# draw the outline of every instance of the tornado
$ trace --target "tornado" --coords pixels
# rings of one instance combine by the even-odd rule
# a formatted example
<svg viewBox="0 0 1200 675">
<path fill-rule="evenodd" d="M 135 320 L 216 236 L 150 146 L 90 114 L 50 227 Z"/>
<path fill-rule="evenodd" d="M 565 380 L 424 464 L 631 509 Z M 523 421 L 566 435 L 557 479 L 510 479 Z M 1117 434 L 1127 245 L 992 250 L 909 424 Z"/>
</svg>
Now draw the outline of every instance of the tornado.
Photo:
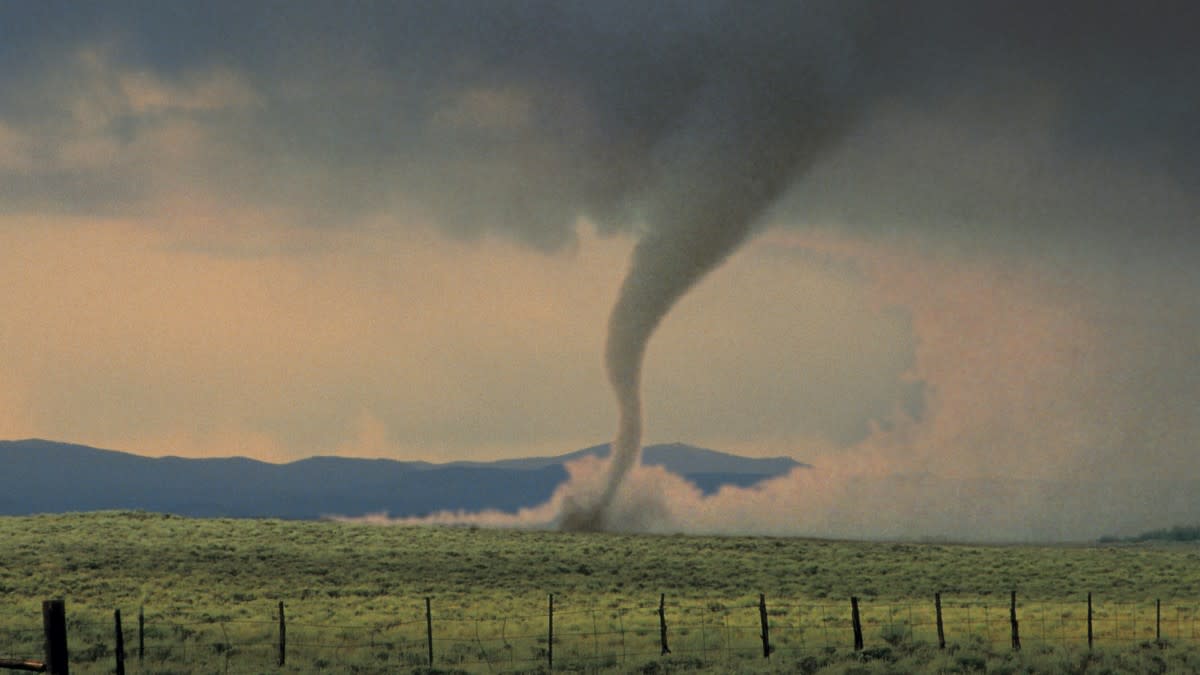
<svg viewBox="0 0 1200 675">
<path fill-rule="evenodd" d="M 675 303 L 750 237 L 757 223 L 794 178 L 843 135 L 853 114 L 847 91 L 850 55 L 847 36 L 829 23 L 814 17 L 801 41 L 804 58 L 772 59 L 734 54 L 701 91 L 696 103 L 653 151 L 647 181 L 636 203 L 646 231 L 633 249 L 630 264 L 608 322 L 605 363 L 618 408 L 618 424 L 602 489 L 592 496 L 567 499 L 559 520 L 562 529 L 590 531 L 626 529 L 615 506 L 626 478 L 640 460 L 643 425 L 641 394 L 642 369 L 651 336 Z"/>
</svg>

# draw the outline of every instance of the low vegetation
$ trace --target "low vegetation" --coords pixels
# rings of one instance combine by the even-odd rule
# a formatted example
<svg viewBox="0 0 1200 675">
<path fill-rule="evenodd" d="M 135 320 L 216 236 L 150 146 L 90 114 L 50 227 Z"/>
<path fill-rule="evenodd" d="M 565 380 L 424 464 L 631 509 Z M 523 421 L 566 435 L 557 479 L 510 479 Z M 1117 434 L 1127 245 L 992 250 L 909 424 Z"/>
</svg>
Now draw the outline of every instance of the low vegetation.
<svg viewBox="0 0 1200 675">
<path fill-rule="evenodd" d="M 41 600 L 58 597 L 66 599 L 73 672 L 112 672 L 113 609 L 122 609 L 127 653 L 135 654 L 138 610 L 144 607 L 146 651 L 143 660 L 131 659 L 128 672 L 412 672 L 428 664 L 426 598 L 429 603 L 436 668 L 474 672 L 539 672 L 553 657 L 555 669 L 591 672 L 658 672 L 696 670 L 719 672 L 1200 672 L 1200 547 L 1192 542 L 1055 546 L 981 546 L 932 543 L 837 542 L 786 538 L 639 536 L 451 528 L 408 528 L 305 521 L 189 519 L 150 513 L 115 512 L 0 518 L 0 658 L 40 655 Z M 860 598 L 865 648 L 854 651 L 850 617 L 850 596 Z M 1011 649 L 1009 611 L 1012 590 L 1018 597 L 1022 650 Z M 287 662 L 278 668 L 278 605 L 287 607 Z M 938 649 L 933 594 L 940 592 L 947 648 Z M 763 659 L 759 593 L 765 602 L 772 656 Z M 1087 594 L 1093 594 L 1095 648 L 1087 650 Z M 660 600 L 671 654 L 660 654 Z M 550 594 L 554 594 L 554 644 L 547 643 Z"/>
</svg>

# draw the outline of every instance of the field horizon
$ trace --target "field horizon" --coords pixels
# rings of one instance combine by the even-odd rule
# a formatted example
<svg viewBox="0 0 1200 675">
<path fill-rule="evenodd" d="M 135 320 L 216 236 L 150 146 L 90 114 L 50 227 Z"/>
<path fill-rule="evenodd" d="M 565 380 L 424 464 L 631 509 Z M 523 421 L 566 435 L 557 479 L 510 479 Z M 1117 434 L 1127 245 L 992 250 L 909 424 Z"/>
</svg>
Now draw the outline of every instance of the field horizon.
<svg viewBox="0 0 1200 675">
<path fill-rule="evenodd" d="M 388 672 L 426 668 L 426 619 L 435 634 L 435 668 L 487 673 L 504 661 L 506 672 L 537 672 L 547 666 L 547 601 L 555 597 L 555 669 L 624 673 L 646 668 L 808 672 L 871 659 L 882 664 L 949 662 L 969 651 L 972 659 L 1075 658 L 1085 649 L 1088 595 L 1095 599 L 1098 645 L 1124 654 L 1154 640 L 1156 602 L 1160 603 L 1173 653 L 1188 654 L 1200 643 L 1196 623 L 1200 597 L 1200 546 L 1192 543 L 1127 543 L 1040 545 L 848 541 L 779 537 L 593 534 L 449 527 L 401 527 L 317 521 L 188 518 L 142 511 L 0 517 L 0 536 L 7 544 L 6 564 L 0 570 L 0 657 L 38 655 L 41 601 L 64 597 L 72 632 L 72 668 L 78 672 L 109 672 L 112 661 L 112 612 L 146 615 L 148 648 L 143 672 L 275 672 Z M 1010 593 L 1016 591 L 1026 650 L 1017 656 L 1007 647 Z M 273 666 L 279 602 L 285 603 L 288 622 L 289 666 Z M 866 650 L 853 650 L 850 597 L 862 607 Z M 935 593 L 944 607 L 948 649 L 937 650 L 933 618 Z M 760 593 L 771 625 L 772 658 L 761 658 Z M 669 628 L 672 654 L 659 655 L 659 601 Z"/>
</svg>

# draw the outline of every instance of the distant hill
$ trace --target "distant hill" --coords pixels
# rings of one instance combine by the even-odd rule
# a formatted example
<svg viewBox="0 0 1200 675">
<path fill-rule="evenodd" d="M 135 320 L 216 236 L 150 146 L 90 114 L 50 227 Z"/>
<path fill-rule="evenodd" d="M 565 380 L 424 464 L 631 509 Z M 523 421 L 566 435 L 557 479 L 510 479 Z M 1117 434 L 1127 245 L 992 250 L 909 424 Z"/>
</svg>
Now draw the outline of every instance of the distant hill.
<svg viewBox="0 0 1200 675">
<path fill-rule="evenodd" d="M 0 442 L 0 515 L 116 509 L 136 509 L 202 517 L 270 517 L 311 520 L 327 514 L 358 515 L 385 511 L 394 516 L 419 516 L 438 511 L 495 509 L 510 512 L 545 502 L 567 477 L 563 463 L 584 455 L 607 455 L 608 445 L 601 445 L 560 456 L 483 462 L 433 463 L 335 457 L 314 457 L 285 464 L 273 464 L 240 457 L 205 459 L 170 457 L 153 458 L 123 452 L 37 439 Z M 647 446 L 643 460 L 682 475 L 708 494 L 725 485 L 749 486 L 804 465 L 788 458 L 751 459 L 681 444 Z"/>
<path fill-rule="evenodd" d="M 1120 537 L 1112 535 L 1107 535 L 1100 537 L 1099 542 L 1104 543 L 1131 542 L 1137 543 L 1144 542 L 1193 542 L 1200 541 L 1200 526 L 1174 526 L 1168 529 L 1158 529 L 1147 531 L 1128 537 Z"/>
<path fill-rule="evenodd" d="M 748 458 L 678 443 L 650 445 L 643 450 L 643 464 L 661 466 L 674 473 L 685 475 L 699 473 L 773 476 L 785 474 L 797 466 L 809 466 L 786 457 L 764 458 Z M 559 456 L 505 460 L 498 461 L 488 464 L 495 467 L 533 469 L 560 464 L 589 455 L 606 458 L 610 451 L 610 444 L 601 444 Z"/>
</svg>

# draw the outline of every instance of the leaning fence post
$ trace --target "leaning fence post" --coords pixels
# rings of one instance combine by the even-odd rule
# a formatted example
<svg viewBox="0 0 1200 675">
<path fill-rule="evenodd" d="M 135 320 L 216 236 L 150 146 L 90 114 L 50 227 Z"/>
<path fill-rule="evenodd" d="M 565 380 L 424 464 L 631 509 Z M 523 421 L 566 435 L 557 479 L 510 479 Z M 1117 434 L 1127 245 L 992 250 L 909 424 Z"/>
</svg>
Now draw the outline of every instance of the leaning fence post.
<svg viewBox="0 0 1200 675">
<path fill-rule="evenodd" d="M 764 594 L 760 593 L 759 611 L 761 627 L 761 636 L 763 647 L 763 658 L 769 658 L 771 651 L 769 639 L 769 628 L 768 617 Z"/>
<path fill-rule="evenodd" d="M 935 603 L 936 625 L 939 649 L 945 649 L 945 642 L 941 601 L 940 592 L 935 592 Z"/>
<path fill-rule="evenodd" d="M 1018 652 L 1021 648 L 1019 634 L 1019 628 L 1016 609 L 1016 592 L 1015 590 L 1011 592 L 1010 614 L 1011 632 L 1012 649 Z"/>
<path fill-rule="evenodd" d="M 45 655 L 45 672 L 51 675 L 69 675 L 69 671 L 65 609 L 65 602 L 61 599 L 43 600 L 43 627 L 45 639 L 44 647 Z"/>
<path fill-rule="evenodd" d="M 123 634 L 120 608 L 114 610 L 115 658 L 115 671 L 116 675 L 125 675 L 125 655 Z"/>
<path fill-rule="evenodd" d="M 433 665 L 433 637 L 431 611 L 431 598 L 427 596 L 425 600 L 426 610 L 427 638 L 429 667 L 432 669 Z"/>
<path fill-rule="evenodd" d="M 277 661 L 279 666 L 284 666 L 286 661 L 286 633 L 285 610 L 283 601 L 278 601 L 278 656 Z"/>
<path fill-rule="evenodd" d="M 667 625 L 665 619 L 665 593 L 660 595 L 660 604 L 658 609 L 658 613 L 660 620 L 660 631 L 661 653 L 663 655 L 670 654 L 671 652 L 668 646 L 667 633 Z"/>
<path fill-rule="evenodd" d="M 852 624 L 854 639 L 854 651 L 861 651 L 863 648 L 863 637 L 859 609 L 858 596 L 851 596 Z"/>
<path fill-rule="evenodd" d="M 554 608 L 553 593 L 549 594 L 548 607 L 548 639 L 547 646 L 548 669 L 553 672 L 553 654 L 554 632 L 553 615 L 554 617 Z"/>
</svg>

